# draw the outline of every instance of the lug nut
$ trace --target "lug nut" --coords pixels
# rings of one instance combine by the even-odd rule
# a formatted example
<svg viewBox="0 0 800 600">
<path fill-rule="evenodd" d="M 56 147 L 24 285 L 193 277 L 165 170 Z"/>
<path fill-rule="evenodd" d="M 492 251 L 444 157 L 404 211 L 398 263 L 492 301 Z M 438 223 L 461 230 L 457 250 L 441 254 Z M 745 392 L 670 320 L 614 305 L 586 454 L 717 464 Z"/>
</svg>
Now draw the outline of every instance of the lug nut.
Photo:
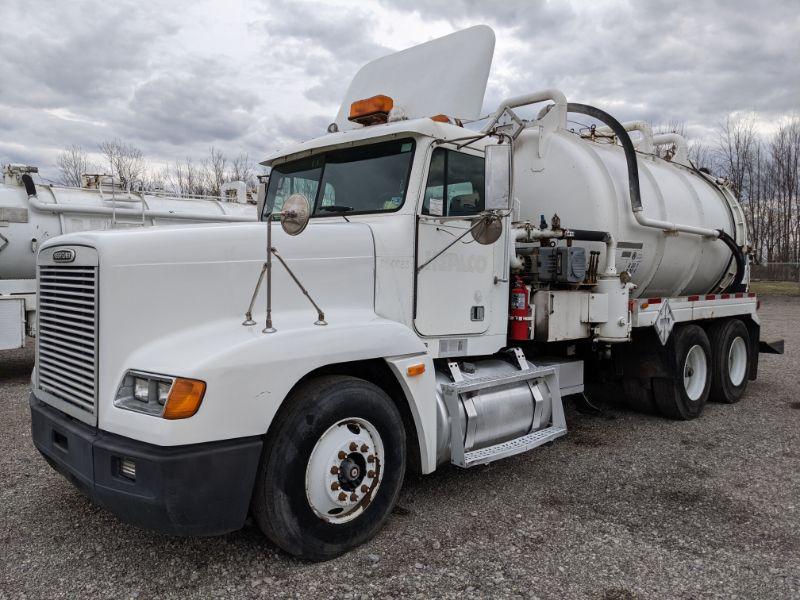
<svg viewBox="0 0 800 600">
<path fill-rule="evenodd" d="M 330 473 L 334 475 L 337 475 L 339 472 L 339 468 L 336 466 L 332 466 L 330 470 Z"/>
<path fill-rule="evenodd" d="M 340 492 L 338 496 L 338 500 L 343 502 L 344 501 L 347 499 L 347 494 L 344 492 Z"/>
<path fill-rule="evenodd" d="M 345 452 L 343 451 L 339 451 L 338 456 L 338 457 L 340 460 L 344 460 L 347 456 Z"/>
<path fill-rule="evenodd" d="M 364 485 L 362 485 L 361 488 L 362 493 L 367 493 L 369 489 L 368 486 Z"/>
<path fill-rule="evenodd" d="M 333 482 L 331 485 L 331 490 L 335 491 L 339 489 L 340 488 L 340 484 L 337 482 Z"/>
<path fill-rule="evenodd" d="M 350 500 L 352 501 L 356 501 L 358 500 L 358 496 L 354 493 L 353 492 L 350 496 Z"/>
<path fill-rule="evenodd" d="M 371 463 L 375 462 L 375 458 L 374 455 L 369 455 L 367 458 L 367 462 Z"/>
<path fill-rule="evenodd" d="M 375 471 L 371 470 L 369 470 L 367 474 L 368 477 L 370 478 L 374 478 L 375 476 Z"/>
<path fill-rule="evenodd" d="M 355 442 L 351 442 L 349 446 L 349 448 L 351 452 L 355 452 L 358 448 L 358 446 Z"/>
<path fill-rule="evenodd" d="M 366 453 L 368 450 L 369 449 L 367 445 L 366 444 L 362 444 L 361 448 L 360 446 L 360 450 L 362 453 Z"/>
</svg>

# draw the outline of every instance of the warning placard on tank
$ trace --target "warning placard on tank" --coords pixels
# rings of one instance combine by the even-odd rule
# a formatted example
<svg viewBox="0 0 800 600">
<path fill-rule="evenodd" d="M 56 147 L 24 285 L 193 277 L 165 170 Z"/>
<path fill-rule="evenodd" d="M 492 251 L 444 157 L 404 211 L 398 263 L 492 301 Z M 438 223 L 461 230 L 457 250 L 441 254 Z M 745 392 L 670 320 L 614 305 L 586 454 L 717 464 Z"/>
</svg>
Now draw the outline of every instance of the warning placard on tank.
<svg viewBox="0 0 800 600">
<path fill-rule="evenodd" d="M 618 272 L 626 271 L 631 275 L 635 275 L 644 259 L 643 242 L 628 242 L 622 241 L 617 244 L 616 259 L 616 267 Z"/>
</svg>

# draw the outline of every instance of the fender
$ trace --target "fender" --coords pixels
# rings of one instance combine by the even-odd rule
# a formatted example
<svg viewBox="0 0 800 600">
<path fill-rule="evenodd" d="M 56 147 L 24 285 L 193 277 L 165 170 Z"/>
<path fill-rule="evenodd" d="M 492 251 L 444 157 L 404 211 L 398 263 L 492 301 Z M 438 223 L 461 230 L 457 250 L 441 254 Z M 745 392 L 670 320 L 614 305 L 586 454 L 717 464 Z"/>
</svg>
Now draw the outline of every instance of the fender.
<svg viewBox="0 0 800 600">
<path fill-rule="evenodd" d="M 226 319 L 181 331 L 136 348 L 118 374 L 119 380 L 127 369 L 202 379 L 208 386 L 199 412 L 189 419 L 169 421 L 116 408 L 110 400 L 104 401 L 99 416 L 101 429 L 161 446 L 181 445 L 265 434 L 276 412 L 290 391 L 303 376 L 326 365 L 385 357 L 406 394 L 420 439 L 420 450 L 426 472 L 431 461 L 435 463 L 435 432 L 436 424 L 433 371 L 432 362 L 423 343 L 407 326 L 379 317 L 371 309 L 342 312 L 326 326 L 314 326 L 306 308 L 281 315 L 280 329 L 274 334 L 262 334 L 263 324 L 245 328 L 238 320 Z M 405 372 L 406 364 L 426 362 L 426 373 L 411 379 Z"/>
</svg>

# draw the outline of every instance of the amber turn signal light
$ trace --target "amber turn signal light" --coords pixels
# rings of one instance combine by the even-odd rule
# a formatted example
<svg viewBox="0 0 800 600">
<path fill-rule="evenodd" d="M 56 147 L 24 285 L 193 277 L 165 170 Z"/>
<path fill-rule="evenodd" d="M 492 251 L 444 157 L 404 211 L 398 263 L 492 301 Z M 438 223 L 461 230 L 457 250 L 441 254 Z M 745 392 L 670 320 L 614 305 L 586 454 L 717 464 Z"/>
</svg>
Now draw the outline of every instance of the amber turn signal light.
<svg viewBox="0 0 800 600">
<path fill-rule="evenodd" d="M 197 380 L 176 378 L 172 386 L 162 416 L 166 419 L 181 419 L 193 416 L 198 410 L 203 398 L 206 387 L 205 382 Z"/>
<path fill-rule="evenodd" d="M 439 114 L 434 116 L 430 117 L 431 120 L 435 122 L 447 123 L 451 123 L 451 119 L 446 115 L 443 114 Z"/>
<path fill-rule="evenodd" d="M 425 372 L 425 363 L 419 363 L 409 366 L 407 369 L 407 375 L 411 377 L 420 375 Z"/>
<path fill-rule="evenodd" d="M 364 125 L 378 124 L 387 122 L 389 113 L 393 107 L 393 99 L 384 95 L 377 95 L 372 97 L 355 101 L 351 104 L 350 111 L 349 120 Z"/>
</svg>

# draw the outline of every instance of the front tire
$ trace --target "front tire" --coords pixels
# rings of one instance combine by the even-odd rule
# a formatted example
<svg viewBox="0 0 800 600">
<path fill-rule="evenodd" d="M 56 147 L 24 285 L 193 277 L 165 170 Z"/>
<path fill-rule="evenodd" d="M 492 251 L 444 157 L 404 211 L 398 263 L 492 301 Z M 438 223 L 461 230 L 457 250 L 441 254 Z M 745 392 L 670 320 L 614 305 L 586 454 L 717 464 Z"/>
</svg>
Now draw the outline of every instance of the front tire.
<svg viewBox="0 0 800 600">
<path fill-rule="evenodd" d="M 713 325 L 709 330 L 709 336 L 711 344 L 713 358 L 712 363 L 712 378 L 710 399 L 719 402 L 732 404 L 738 402 L 746 390 L 751 361 L 751 347 L 749 333 L 744 323 L 737 319 L 727 319 Z"/>
<path fill-rule="evenodd" d="M 271 428 L 257 477 L 252 507 L 255 518 L 265 535 L 281 548 L 298 557 L 316 561 L 327 560 L 340 555 L 372 538 L 384 524 L 396 502 L 402 485 L 406 464 L 405 432 L 399 411 L 387 394 L 370 382 L 350 376 L 323 376 L 302 384 L 290 395 Z"/>
</svg>

